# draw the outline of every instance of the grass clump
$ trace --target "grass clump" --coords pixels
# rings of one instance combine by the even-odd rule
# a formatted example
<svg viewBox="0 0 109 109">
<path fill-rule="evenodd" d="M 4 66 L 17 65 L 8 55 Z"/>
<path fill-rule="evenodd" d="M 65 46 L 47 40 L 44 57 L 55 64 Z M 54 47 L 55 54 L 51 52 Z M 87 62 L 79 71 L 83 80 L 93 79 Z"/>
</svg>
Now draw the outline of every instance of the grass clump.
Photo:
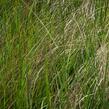
<svg viewBox="0 0 109 109">
<path fill-rule="evenodd" d="M 0 109 L 108 109 L 109 105 L 109 57 L 108 59 L 109 53 L 109 29 L 108 31 L 109 25 L 108 23 L 109 19 L 109 4 L 108 0 L 65 0 L 67 1 L 61 0 L 30 0 L 32 1 L 26 0 L 0 0 Z"/>
</svg>

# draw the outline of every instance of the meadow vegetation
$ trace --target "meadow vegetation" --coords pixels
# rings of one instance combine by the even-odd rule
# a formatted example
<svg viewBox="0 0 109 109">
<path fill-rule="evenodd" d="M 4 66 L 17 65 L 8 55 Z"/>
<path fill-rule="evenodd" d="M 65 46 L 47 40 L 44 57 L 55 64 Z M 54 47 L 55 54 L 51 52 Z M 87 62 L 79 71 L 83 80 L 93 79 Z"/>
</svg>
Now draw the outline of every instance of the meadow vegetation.
<svg viewBox="0 0 109 109">
<path fill-rule="evenodd" d="M 0 109 L 109 109 L 109 0 L 0 0 Z"/>
</svg>

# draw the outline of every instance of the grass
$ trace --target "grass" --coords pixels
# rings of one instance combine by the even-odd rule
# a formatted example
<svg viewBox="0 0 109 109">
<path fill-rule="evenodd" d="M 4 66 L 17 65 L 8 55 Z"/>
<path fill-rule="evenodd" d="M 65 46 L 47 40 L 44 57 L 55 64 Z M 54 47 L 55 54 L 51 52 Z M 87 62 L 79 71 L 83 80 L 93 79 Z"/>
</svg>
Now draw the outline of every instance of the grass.
<svg viewBox="0 0 109 109">
<path fill-rule="evenodd" d="M 108 0 L 54 0 L 56 1 L 50 0 L 0 0 L 0 109 L 108 109 L 109 105 L 109 40 L 109 4 Z"/>
</svg>

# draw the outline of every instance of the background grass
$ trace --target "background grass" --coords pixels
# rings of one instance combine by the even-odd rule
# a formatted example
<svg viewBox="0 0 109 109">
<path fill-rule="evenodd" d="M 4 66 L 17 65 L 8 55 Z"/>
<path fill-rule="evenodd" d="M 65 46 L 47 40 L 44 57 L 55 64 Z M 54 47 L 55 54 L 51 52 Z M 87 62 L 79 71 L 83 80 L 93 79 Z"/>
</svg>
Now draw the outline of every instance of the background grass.
<svg viewBox="0 0 109 109">
<path fill-rule="evenodd" d="M 109 0 L 0 0 L 0 109 L 108 109 L 109 107 L 109 46 Z"/>
</svg>

